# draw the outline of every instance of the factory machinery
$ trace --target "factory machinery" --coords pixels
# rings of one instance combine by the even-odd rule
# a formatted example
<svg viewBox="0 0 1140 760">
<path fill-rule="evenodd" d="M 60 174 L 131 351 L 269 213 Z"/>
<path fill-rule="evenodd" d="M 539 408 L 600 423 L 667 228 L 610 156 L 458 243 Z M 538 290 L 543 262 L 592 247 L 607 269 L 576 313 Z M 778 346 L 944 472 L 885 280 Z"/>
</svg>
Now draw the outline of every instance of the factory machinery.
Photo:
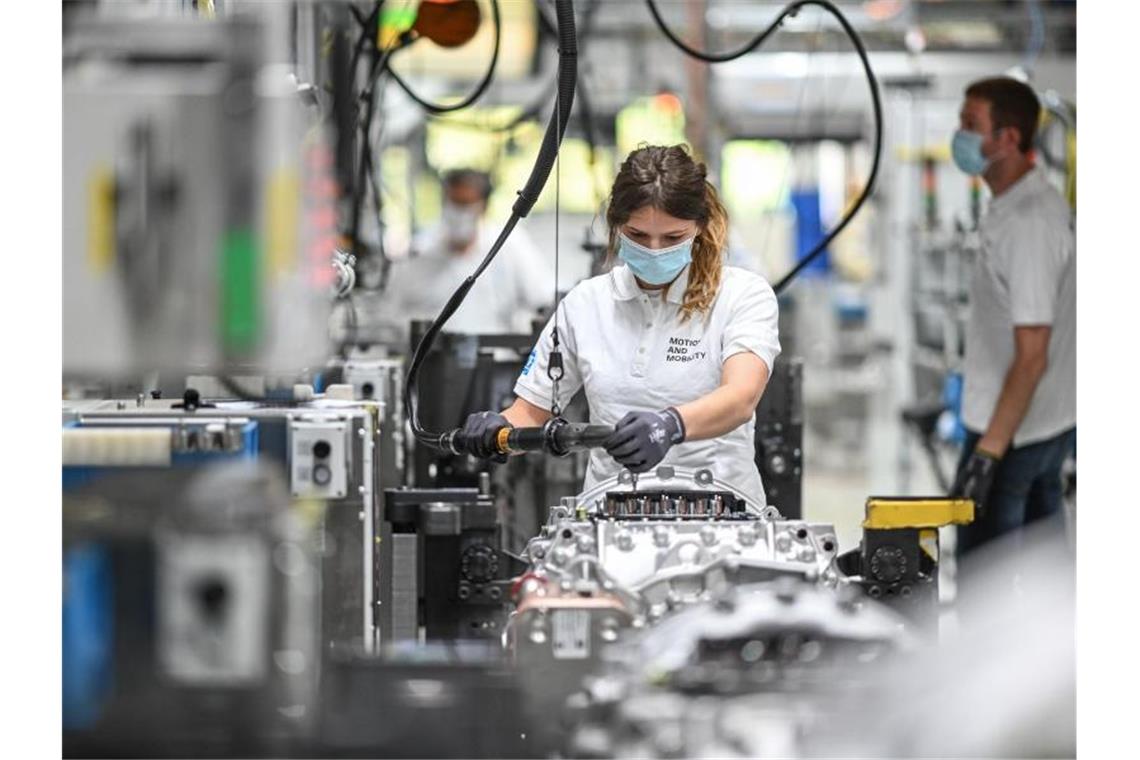
<svg viewBox="0 0 1140 760">
<path fill-rule="evenodd" d="M 870 499 L 862 545 L 843 552 L 831 526 L 782 517 L 775 508 L 700 471 L 661 467 L 634 480 L 628 472 L 550 507 L 547 522 L 519 556 L 507 551 L 486 480 L 481 488 L 413 489 L 403 486 L 393 438 L 399 427 L 383 401 L 353 401 L 351 387 L 335 386 L 313 397 L 259 404 L 218 399 L 70 402 L 64 416 L 64 743 L 66 755 L 406 756 L 749 756 L 786 756 L 845 741 L 829 716 L 875 685 L 880 667 L 936 638 L 938 527 L 971 519 L 971 502 Z M 567 423 L 513 436 L 566 449 L 591 445 L 591 428 Z"/>
<path fill-rule="evenodd" d="M 833 527 L 800 520 L 801 430 L 798 363 L 782 362 L 758 414 L 757 455 L 768 493 L 742 493 L 702 469 L 624 473 L 584 493 L 547 498 L 547 490 L 512 493 L 516 506 L 547 517 L 519 542 L 509 539 L 493 483 L 457 430 L 430 431 L 459 421 L 430 411 L 449 391 L 431 387 L 433 351 L 449 317 L 543 190 L 574 102 L 576 43 L 572 5 L 558 0 L 559 96 L 536 165 L 496 245 L 417 342 L 409 363 L 353 352 L 327 365 L 328 302 L 353 289 L 355 263 L 368 253 L 353 230 L 345 253 L 330 231 L 336 182 L 351 188 L 356 229 L 364 182 L 355 182 L 351 84 L 365 37 L 352 55 L 349 9 L 334 7 L 329 55 L 311 62 L 313 81 L 333 80 L 332 92 L 281 76 L 289 36 L 322 41 L 320 3 L 212 25 L 77 19 L 70 28 L 65 63 L 65 375 L 73 387 L 105 382 L 131 391 L 63 402 L 63 747 L 65 756 L 645 757 L 810 755 L 866 745 L 857 722 L 839 719 L 874 701 L 882 671 L 937 637 L 939 528 L 972 520 L 972 502 L 869 498 L 861 545 L 840 548 Z M 543 427 L 498 430 L 493 437 L 499 452 L 568 463 L 611 432 L 556 415 Z M 758 45 L 791 13 L 808 3 L 794 2 L 737 58 Z M 879 97 L 861 44 L 838 14 L 864 62 L 877 115 Z M 200 150 L 176 136 L 191 113 Z M 874 170 L 863 195 L 817 250 L 836 236 L 870 192 Z M 392 50 L 370 64 L 381 73 Z"/>
</svg>

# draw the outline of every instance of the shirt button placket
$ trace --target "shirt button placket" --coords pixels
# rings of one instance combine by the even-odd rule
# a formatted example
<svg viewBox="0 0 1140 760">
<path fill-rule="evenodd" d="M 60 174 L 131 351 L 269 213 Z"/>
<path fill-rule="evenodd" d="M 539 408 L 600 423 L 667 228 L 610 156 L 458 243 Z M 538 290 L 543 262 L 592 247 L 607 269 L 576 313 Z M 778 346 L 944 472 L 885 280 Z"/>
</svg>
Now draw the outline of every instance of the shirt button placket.
<svg viewBox="0 0 1140 760">
<path fill-rule="evenodd" d="M 648 359 L 648 348 L 651 338 L 651 332 L 653 323 L 652 318 L 652 314 L 649 297 L 643 295 L 641 298 L 645 320 L 645 327 L 642 332 L 637 351 L 634 358 L 633 367 L 633 375 L 639 377 L 644 376 L 646 370 Z"/>
</svg>

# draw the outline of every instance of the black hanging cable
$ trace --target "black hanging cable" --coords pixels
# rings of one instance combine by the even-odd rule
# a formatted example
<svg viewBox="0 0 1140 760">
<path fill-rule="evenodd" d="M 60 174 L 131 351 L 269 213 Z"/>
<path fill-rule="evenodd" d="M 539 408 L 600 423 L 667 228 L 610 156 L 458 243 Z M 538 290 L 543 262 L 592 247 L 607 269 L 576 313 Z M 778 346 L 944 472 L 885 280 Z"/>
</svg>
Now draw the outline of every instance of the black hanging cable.
<svg viewBox="0 0 1140 760">
<path fill-rule="evenodd" d="M 349 3 L 348 7 L 351 14 L 357 22 L 362 25 L 367 25 L 367 18 L 360 9 L 351 3 Z M 377 9 L 381 3 L 383 2 L 377 4 Z M 375 8 L 373 12 L 375 12 Z"/>
<path fill-rule="evenodd" d="M 354 249 L 359 247 L 358 240 L 366 184 L 371 182 L 378 215 L 381 207 L 381 200 L 375 188 L 376 182 L 372 169 L 373 156 L 369 142 L 372 122 L 374 116 L 377 84 L 380 77 L 389 76 L 415 101 L 432 114 L 451 112 L 470 106 L 484 94 L 493 78 L 497 65 L 501 41 L 502 23 L 498 0 L 491 0 L 494 33 L 493 52 L 487 69 L 476 89 L 460 102 L 446 106 L 430 103 L 416 95 L 388 63 L 393 53 L 418 39 L 413 31 L 405 32 L 378 57 L 376 30 L 384 0 L 377 0 L 370 15 L 366 17 L 356 6 L 350 6 L 351 13 L 362 27 L 349 70 L 354 74 L 366 41 L 371 41 L 372 61 L 361 98 L 365 103 L 365 113 L 362 123 L 363 140 L 352 209 L 350 236 Z M 382 270 L 382 283 L 386 276 L 390 264 L 383 249 L 382 237 L 379 248 Z"/>
<path fill-rule="evenodd" d="M 348 70 L 354 78 L 355 76 L 359 60 L 369 39 L 369 31 L 378 25 L 379 16 L 384 0 L 377 0 L 371 13 L 365 18 L 354 5 L 348 5 L 354 18 L 361 27 L 361 33 L 354 47 L 353 54 Z"/>
<path fill-rule="evenodd" d="M 532 172 L 512 208 L 512 212 L 495 242 L 477 269 L 456 290 L 422 337 L 412 357 L 406 377 L 404 392 L 405 413 L 417 442 L 434 448 L 447 449 L 443 434 L 429 432 L 421 426 L 418 413 L 418 374 L 438 334 L 463 301 L 475 282 L 495 257 L 518 222 L 530 212 L 538 198 L 555 163 L 565 127 L 573 104 L 577 69 L 577 47 L 572 0 L 554 0 L 558 22 L 559 50 L 559 96 L 556 109 L 549 123 Z"/>
<path fill-rule="evenodd" d="M 353 187 L 353 193 L 349 235 L 349 242 L 359 260 L 362 252 L 359 239 L 364 200 L 373 158 L 370 145 L 371 127 L 375 112 L 376 102 L 375 92 L 377 83 L 375 72 L 383 72 L 387 66 L 390 56 L 401 46 L 397 43 L 386 48 L 380 56 L 377 48 L 374 26 L 378 21 L 382 2 L 377 4 L 361 32 L 361 40 L 371 37 L 372 44 L 370 53 L 372 60 L 366 86 L 361 95 L 364 105 L 365 111 L 360 127 L 361 148 L 356 178 Z M 388 264 L 381 237 L 379 252 L 382 267 L 386 270 Z M 354 66 L 349 72 L 355 77 L 356 71 Z"/>
<path fill-rule="evenodd" d="M 553 88 L 557 98 L 557 72 L 549 83 L 539 89 L 540 95 L 516 115 L 503 124 L 493 124 L 443 117 L 429 112 L 428 116 L 440 124 L 489 133 L 510 133 L 539 115 L 551 99 L 548 94 Z M 594 19 L 600 0 L 590 0 L 584 7 L 582 14 L 582 24 L 578 49 L 579 57 L 584 56 L 586 49 L 586 43 L 591 35 Z M 591 117 L 587 117 L 586 113 L 592 113 L 587 98 L 586 88 L 577 88 L 576 98 L 587 139 L 591 146 L 591 161 L 595 148 Z M 557 39 L 557 32 L 542 10 L 541 4 L 536 0 L 535 8 L 540 25 Z"/>
<path fill-rule="evenodd" d="M 369 158 L 368 137 L 373 111 L 370 85 L 363 94 L 368 99 L 363 126 L 363 132 L 354 181 L 351 188 L 350 225 L 347 236 L 353 256 L 349 265 L 354 268 L 361 252 L 358 238 Z M 354 5 L 349 5 L 350 12 L 361 27 L 347 71 L 350 79 L 355 83 L 360 59 L 367 44 L 371 41 L 370 52 L 375 66 L 376 45 L 373 30 L 378 23 L 380 13 L 384 0 L 377 0 L 367 18 Z M 344 304 L 346 317 L 344 321 L 345 335 L 337 352 L 346 358 L 348 346 L 355 342 L 359 331 L 358 315 L 350 290 L 337 296 L 337 301 Z"/>
<path fill-rule="evenodd" d="M 870 173 L 862 191 L 855 202 L 835 227 L 774 286 L 774 291 L 779 295 L 800 272 L 814 261 L 847 226 L 864 204 L 872 192 L 881 162 L 882 144 L 882 109 L 877 82 L 861 39 L 840 10 L 828 0 L 798 0 L 784 7 L 773 22 L 743 47 L 735 51 L 723 53 L 711 53 L 696 50 L 677 37 L 664 21 L 654 0 L 646 0 L 651 14 L 662 32 L 679 48 L 690 56 L 708 63 L 720 63 L 733 60 L 753 51 L 774 33 L 786 18 L 794 15 L 804 6 L 817 6 L 831 14 L 838 22 L 851 41 L 862 64 L 870 90 L 875 122 L 875 136 L 873 157 Z"/>
<path fill-rule="evenodd" d="M 369 142 L 372 122 L 376 106 L 375 92 L 379 78 L 388 75 L 402 87 L 409 96 L 430 112 L 439 113 L 465 108 L 480 98 L 491 82 L 497 65 L 501 36 L 501 18 L 498 0 L 491 0 L 494 29 L 493 53 L 487 70 L 478 87 L 460 103 L 442 107 L 429 103 L 418 97 L 389 65 L 390 55 L 416 39 L 413 33 L 405 32 L 378 57 L 376 32 L 383 0 L 378 0 L 369 16 L 365 19 L 355 6 L 351 6 L 354 16 L 363 27 L 353 55 L 353 63 L 350 68 L 353 76 L 365 41 L 371 39 L 372 62 L 361 97 L 365 104 L 365 114 L 361 124 L 362 144 L 352 203 L 349 239 L 358 260 L 362 251 L 359 240 L 364 198 L 368 183 L 376 184 L 372 168 L 373 156 Z M 381 288 L 386 281 L 390 264 L 383 246 L 382 232 L 378 249 L 381 265 Z M 382 202 L 375 186 L 373 190 L 378 217 L 381 213 Z"/>
<path fill-rule="evenodd" d="M 719 53 L 695 50 L 675 35 L 661 16 L 655 0 L 645 0 L 657 25 L 673 44 L 692 57 L 708 63 L 721 63 L 734 60 L 753 51 L 775 32 L 786 18 L 795 16 L 802 7 L 809 5 L 817 5 L 825 8 L 834 14 L 845 24 L 845 19 L 837 8 L 826 0 L 796 0 L 783 8 L 773 22 L 743 47 L 735 51 Z"/>
<path fill-rule="evenodd" d="M 429 102 L 414 92 L 411 88 L 396 71 L 389 69 L 390 76 L 412 100 L 431 113 L 445 113 L 460 110 L 468 107 L 477 101 L 485 92 L 493 78 L 496 68 L 499 55 L 502 28 L 500 10 L 498 0 L 490 0 L 492 9 L 492 15 L 494 30 L 493 52 L 487 69 L 482 79 L 474 90 L 462 100 L 454 104 L 444 105 Z"/>
</svg>

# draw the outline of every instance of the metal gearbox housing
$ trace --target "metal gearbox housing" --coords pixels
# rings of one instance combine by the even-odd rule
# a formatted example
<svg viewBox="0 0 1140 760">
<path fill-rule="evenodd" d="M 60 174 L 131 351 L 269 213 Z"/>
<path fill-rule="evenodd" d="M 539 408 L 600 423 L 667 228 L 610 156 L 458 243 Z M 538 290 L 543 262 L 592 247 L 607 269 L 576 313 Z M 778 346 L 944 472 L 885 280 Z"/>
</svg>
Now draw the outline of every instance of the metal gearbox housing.
<svg viewBox="0 0 1140 760">
<path fill-rule="evenodd" d="M 879 604 L 856 603 L 857 589 L 847 585 L 838 592 L 788 577 L 771 582 L 730 588 L 715 600 L 693 605 L 614 647 L 612 653 L 569 703 L 565 748 L 570 757 L 800 757 L 824 751 L 844 712 L 856 701 L 869 698 L 874 676 L 891 655 L 912 650 L 916 643 L 895 613 Z"/>
<path fill-rule="evenodd" d="M 840 578 L 833 566 L 837 550 L 835 531 L 830 525 L 783 519 L 773 507 L 757 508 L 748 496 L 720 487 L 707 470 L 689 471 L 659 468 L 668 472 L 642 477 L 637 492 L 624 487 L 623 478 L 615 478 L 584 494 L 551 509 L 547 525 L 526 547 L 525 554 L 534 577 L 541 578 L 547 595 L 554 586 L 561 592 L 579 592 L 586 587 L 619 594 L 631 604 L 637 616 L 652 622 L 676 607 L 704 599 L 723 586 L 788 576 L 835 587 Z"/>
<path fill-rule="evenodd" d="M 609 650 L 637 631 L 664 625 L 690 606 L 708 604 L 740 586 L 781 581 L 808 588 L 835 589 L 844 583 L 834 564 L 838 548 L 833 526 L 783 519 L 775 508 L 758 506 L 753 498 L 715 480 L 708 470 L 694 471 L 663 467 L 633 483 L 627 472 L 551 509 L 547 523 L 523 552 L 529 568 L 512 589 L 516 606 L 504 637 L 531 695 L 530 705 L 537 715 L 559 709 L 564 698 L 579 687 L 583 675 L 598 667 Z"/>
</svg>

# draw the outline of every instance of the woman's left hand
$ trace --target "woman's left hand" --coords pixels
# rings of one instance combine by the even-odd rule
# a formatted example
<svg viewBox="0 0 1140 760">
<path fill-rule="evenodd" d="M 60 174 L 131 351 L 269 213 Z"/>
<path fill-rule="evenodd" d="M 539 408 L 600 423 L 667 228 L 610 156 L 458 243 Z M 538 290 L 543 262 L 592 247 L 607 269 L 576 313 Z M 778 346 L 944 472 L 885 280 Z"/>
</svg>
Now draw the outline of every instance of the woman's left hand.
<svg viewBox="0 0 1140 760">
<path fill-rule="evenodd" d="M 676 409 L 671 408 L 658 412 L 629 412 L 617 424 L 614 432 L 604 441 L 604 448 L 618 463 L 635 473 L 644 473 L 662 461 L 671 447 L 685 439 L 684 423 Z"/>
</svg>

